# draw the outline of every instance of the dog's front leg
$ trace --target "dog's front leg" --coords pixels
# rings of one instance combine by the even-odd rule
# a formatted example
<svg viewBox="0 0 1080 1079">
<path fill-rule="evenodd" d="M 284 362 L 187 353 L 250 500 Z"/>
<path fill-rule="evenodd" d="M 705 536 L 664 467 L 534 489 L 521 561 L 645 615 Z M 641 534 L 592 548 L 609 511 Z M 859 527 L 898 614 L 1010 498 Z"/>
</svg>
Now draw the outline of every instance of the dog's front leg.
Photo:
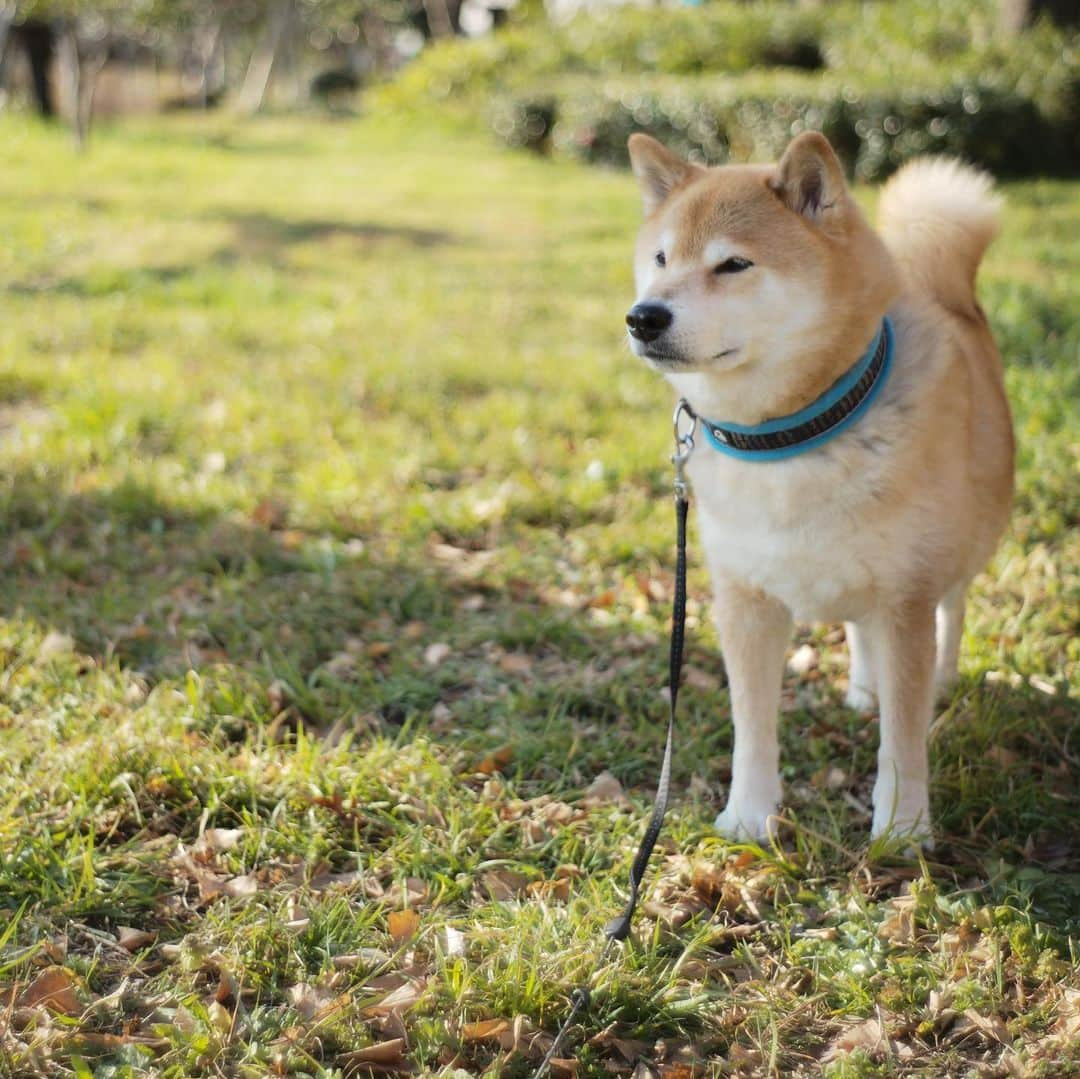
<svg viewBox="0 0 1080 1079">
<path fill-rule="evenodd" d="M 764 839 L 773 831 L 772 822 L 782 797 L 779 769 L 777 724 L 785 650 L 792 630 L 792 617 L 786 606 L 758 591 L 721 578 L 714 581 L 716 592 L 715 616 L 728 678 L 735 736 L 732 763 L 732 780 L 726 809 L 716 818 L 715 828 L 734 839 Z"/>
<path fill-rule="evenodd" d="M 880 704 L 880 741 L 877 779 L 874 787 L 872 833 L 876 837 L 888 833 L 909 834 L 929 845 L 931 831 L 928 786 L 929 772 L 927 738 L 932 713 L 935 648 L 934 605 L 926 600 L 906 600 L 874 614 L 867 624 L 873 638 L 873 651 L 878 664 L 878 689 Z"/>
</svg>

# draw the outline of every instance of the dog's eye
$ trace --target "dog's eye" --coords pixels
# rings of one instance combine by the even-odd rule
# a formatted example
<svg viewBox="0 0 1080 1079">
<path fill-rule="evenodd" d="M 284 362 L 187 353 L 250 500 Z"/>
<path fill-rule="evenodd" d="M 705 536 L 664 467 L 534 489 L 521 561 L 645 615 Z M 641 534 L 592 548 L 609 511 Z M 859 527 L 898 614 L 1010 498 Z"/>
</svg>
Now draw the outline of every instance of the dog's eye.
<svg viewBox="0 0 1080 1079">
<path fill-rule="evenodd" d="M 713 272 L 717 274 L 740 273 L 754 265 L 749 259 L 736 256 L 729 258 L 715 266 Z"/>
<path fill-rule="evenodd" d="M 655 262 L 657 266 L 662 267 L 666 266 L 666 257 L 663 251 L 658 251 L 655 256 Z"/>
</svg>

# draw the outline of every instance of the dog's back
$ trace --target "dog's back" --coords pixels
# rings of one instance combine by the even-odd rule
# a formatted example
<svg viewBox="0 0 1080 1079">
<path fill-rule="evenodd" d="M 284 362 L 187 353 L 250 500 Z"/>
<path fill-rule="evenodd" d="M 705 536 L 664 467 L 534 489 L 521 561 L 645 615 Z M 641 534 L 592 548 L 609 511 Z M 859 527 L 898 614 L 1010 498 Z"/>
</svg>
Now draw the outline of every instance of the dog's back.
<svg viewBox="0 0 1080 1079">
<path fill-rule="evenodd" d="M 1000 358 L 975 290 L 976 273 L 984 253 L 998 231 L 1001 202 L 989 176 L 950 158 L 920 158 L 906 165 L 884 186 L 879 203 L 879 230 L 900 270 L 907 296 L 925 309 L 934 321 L 942 325 L 964 359 L 968 377 L 967 437 L 966 449 L 972 488 L 978 492 L 978 507 L 971 538 L 970 573 L 983 564 L 1003 528 L 1011 502 L 1014 446 Z"/>
</svg>

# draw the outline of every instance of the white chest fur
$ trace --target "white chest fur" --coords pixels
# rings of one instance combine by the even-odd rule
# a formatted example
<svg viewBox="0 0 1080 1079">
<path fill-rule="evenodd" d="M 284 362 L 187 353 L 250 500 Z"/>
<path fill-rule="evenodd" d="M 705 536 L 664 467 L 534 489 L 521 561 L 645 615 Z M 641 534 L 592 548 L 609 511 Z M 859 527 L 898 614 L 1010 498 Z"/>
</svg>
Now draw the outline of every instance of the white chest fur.
<svg viewBox="0 0 1080 1079">
<path fill-rule="evenodd" d="M 797 619 L 837 621 L 857 618 L 870 607 L 880 573 L 881 537 L 867 527 L 867 506 L 873 502 L 874 477 L 852 465 L 858 449 L 841 452 L 814 451 L 806 457 L 777 462 L 746 462 L 724 457 L 706 443 L 698 445 L 688 468 L 698 506 L 703 549 L 712 574 L 721 573 L 762 590 L 783 602 Z"/>
</svg>

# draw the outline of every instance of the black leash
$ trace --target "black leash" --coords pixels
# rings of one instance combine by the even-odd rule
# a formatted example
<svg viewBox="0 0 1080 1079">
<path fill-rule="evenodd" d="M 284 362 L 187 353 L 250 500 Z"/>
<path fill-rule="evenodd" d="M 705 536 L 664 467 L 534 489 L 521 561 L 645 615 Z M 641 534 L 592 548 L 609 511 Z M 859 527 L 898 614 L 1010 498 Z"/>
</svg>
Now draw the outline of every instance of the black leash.
<svg viewBox="0 0 1080 1079">
<path fill-rule="evenodd" d="M 590 975 L 590 980 L 605 962 L 614 944 L 627 939 L 638 900 L 642 881 L 665 818 L 670 796 L 670 775 L 677 701 L 684 650 L 686 603 L 686 539 L 689 492 L 684 473 L 686 463 L 693 449 L 697 417 L 686 400 L 680 400 L 673 417 L 675 451 L 671 459 L 675 469 L 674 490 L 676 510 L 676 551 L 675 588 L 669 656 L 669 714 L 663 759 L 653 811 L 631 868 L 629 896 L 623 912 L 606 924 L 604 945 Z M 534 1075 L 534 1079 L 541 1079 L 547 1072 L 575 1018 L 590 1003 L 591 995 L 586 985 L 576 987 L 571 996 L 571 1008 Z M 690 419 L 690 428 L 684 432 L 679 429 L 683 415 Z"/>
</svg>

